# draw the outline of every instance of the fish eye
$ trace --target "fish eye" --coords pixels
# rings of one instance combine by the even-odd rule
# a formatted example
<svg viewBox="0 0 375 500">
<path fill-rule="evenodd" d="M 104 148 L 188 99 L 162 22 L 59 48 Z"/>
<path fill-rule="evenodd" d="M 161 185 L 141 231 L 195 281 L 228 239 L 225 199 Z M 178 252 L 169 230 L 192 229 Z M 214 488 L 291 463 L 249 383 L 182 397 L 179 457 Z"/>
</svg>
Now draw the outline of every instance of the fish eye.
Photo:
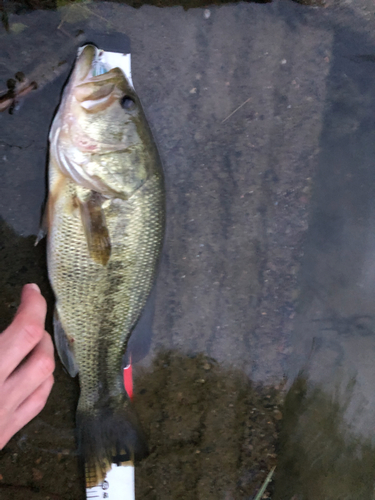
<svg viewBox="0 0 375 500">
<path fill-rule="evenodd" d="M 135 109 L 136 105 L 135 100 L 131 97 L 127 95 L 126 95 L 122 97 L 120 101 L 120 104 L 123 109 L 127 111 L 131 111 Z"/>
</svg>

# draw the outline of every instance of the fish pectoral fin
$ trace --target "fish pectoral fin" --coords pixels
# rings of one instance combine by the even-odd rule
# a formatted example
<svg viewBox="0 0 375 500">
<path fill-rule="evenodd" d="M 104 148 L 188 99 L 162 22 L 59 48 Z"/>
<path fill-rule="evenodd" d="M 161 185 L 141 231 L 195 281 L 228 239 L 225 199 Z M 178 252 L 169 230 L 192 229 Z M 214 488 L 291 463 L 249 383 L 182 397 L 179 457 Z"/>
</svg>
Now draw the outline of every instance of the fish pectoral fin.
<svg viewBox="0 0 375 500">
<path fill-rule="evenodd" d="M 55 182 L 53 187 L 49 193 L 47 199 L 43 208 L 41 219 L 40 226 L 34 246 L 37 246 L 40 241 L 49 233 L 51 223 L 53 219 L 53 214 L 54 206 L 60 194 L 63 190 L 68 179 L 63 175 L 60 174 Z"/>
<path fill-rule="evenodd" d="M 63 328 L 56 309 L 55 308 L 53 321 L 54 331 L 54 337 L 57 351 L 61 361 L 71 377 L 75 377 L 78 373 L 79 370 L 75 358 L 72 345 L 75 339 L 69 339 L 65 332 Z"/>
<path fill-rule="evenodd" d="M 94 261 L 105 266 L 110 258 L 111 252 L 111 245 L 110 238 L 105 218 L 104 212 L 102 208 L 103 196 L 94 191 L 91 191 L 88 197 L 83 201 L 78 197 L 77 199 L 79 204 L 82 222 L 90 255 Z"/>
<path fill-rule="evenodd" d="M 39 229 L 34 246 L 37 246 L 40 241 L 46 236 L 48 232 L 49 222 L 49 207 L 50 197 L 48 197 L 43 210 Z"/>
</svg>

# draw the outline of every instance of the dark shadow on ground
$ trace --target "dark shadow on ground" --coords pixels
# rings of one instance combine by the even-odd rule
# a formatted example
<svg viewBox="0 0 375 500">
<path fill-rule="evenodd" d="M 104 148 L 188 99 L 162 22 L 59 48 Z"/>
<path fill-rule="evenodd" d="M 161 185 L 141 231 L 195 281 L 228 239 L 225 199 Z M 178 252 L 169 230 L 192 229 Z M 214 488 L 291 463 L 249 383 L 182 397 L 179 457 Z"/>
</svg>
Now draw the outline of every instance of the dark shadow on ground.
<svg viewBox="0 0 375 500">
<path fill-rule="evenodd" d="M 320 144 L 320 155 L 311 204 L 311 213 L 300 275 L 301 292 L 297 303 L 289 374 L 293 377 L 298 369 L 302 371 L 287 396 L 276 478 L 275 500 L 354 500 L 374 498 L 374 482 L 375 452 L 373 440 L 373 425 L 375 414 L 374 380 L 375 336 L 374 305 L 375 281 L 374 267 L 375 243 L 374 235 L 375 193 L 375 99 L 373 89 L 375 67 L 369 55 L 375 53 L 375 47 L 365 36 L 338 25 L 335 29 L 332 64 L 327 83 L 327 106 Z"/>
<path fill-rule="evenodd" d="M 354 380 L 349 383 L 343 396 L 338 389 L 336 393 L 326 391 L 323 385 L 310 384 L 303 373 L 295 381 L 286 398 L 284 409 L 285 422 L 280 437 L 280 455 L 276 477 L 277 491 L 273 498 L 277 500 L 307 500 L 314 499 L 337 500 L 348 499 L 352 500 L 373 499 L 373 481 L 375 462 L 375 446 L 370 439 L 366 439 L 355 434 L 345 420 L 344 415 L 350 404 L 353 394 Z"/>
</svg>

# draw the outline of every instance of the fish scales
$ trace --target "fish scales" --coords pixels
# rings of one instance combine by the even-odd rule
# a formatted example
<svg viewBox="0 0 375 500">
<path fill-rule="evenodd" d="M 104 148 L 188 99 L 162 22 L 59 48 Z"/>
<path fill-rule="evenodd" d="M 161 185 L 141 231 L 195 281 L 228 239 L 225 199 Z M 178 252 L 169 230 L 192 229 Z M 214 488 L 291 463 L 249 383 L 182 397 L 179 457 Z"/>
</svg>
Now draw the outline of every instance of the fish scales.
<svg viewBox="0 0 375 500">
<path fill-rule="evenodd" d="M 55 341 L 60 358 L 71 375 L 79 373 L 80 395 L 77 410 L 77 428 L 83 456 L 86 466 L 88 487 L 97 484 L 109 469 L 114 455 L 142 452 L 142 435 L 123 384 L 122 361 L 130 335 L 145 305 L 154 281 L 163 240 L 165 209 L 163 173 L 159 156 L 137 95 L 119 68 L 106 69 L 96 76 L 98 49 L 89 45 L 82 50 L 66 88 L 50 133 L 49 191 L 45 221 L 48 233 L 47 255 L 49 276 L 56 298 L 54 326 Z"/>
<path fill-rule="evenodd" d="M 156 264 L 160 251 L 164 222 L 162 180 L 160 175 L 154 175 L 127 201 L 114 199 L 104 210 L 112 246 L 111 258 L 105 268 L 90 258 L 82 225 L 74 207 L 75 187 L 74 182 L 68 181 L 55 206 L 55 218 L 50 232 L 48 265 L 52 285 L 57 297 L 56 308 L 65 331 L 71 340 L 79 368 L 81 389 L 80 410 L 88 410 L 92 408 L 99 385 L 103 383 L 103 373 L 107 374 L 105 380 L 110 387 L 122 385 L 121 368 L 122 357 L 132 329 L 143 309 L 154 280 Z"/>
</svg>

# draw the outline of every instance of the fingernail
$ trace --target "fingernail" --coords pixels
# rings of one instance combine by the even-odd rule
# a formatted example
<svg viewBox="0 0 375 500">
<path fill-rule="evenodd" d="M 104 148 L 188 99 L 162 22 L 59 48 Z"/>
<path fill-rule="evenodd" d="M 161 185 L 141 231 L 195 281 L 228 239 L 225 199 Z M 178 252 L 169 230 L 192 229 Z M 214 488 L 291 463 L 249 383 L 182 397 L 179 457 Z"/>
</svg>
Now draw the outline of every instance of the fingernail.
<svg viewBox="0 0 375 500">
<path fill-rule="evenodd" d="M 40 289 L 38 285 L 34 283 L 31 283 L 26 285 L 27 287 L 36 291 L 40 293 L 41 293 Z"/>
</svg>

